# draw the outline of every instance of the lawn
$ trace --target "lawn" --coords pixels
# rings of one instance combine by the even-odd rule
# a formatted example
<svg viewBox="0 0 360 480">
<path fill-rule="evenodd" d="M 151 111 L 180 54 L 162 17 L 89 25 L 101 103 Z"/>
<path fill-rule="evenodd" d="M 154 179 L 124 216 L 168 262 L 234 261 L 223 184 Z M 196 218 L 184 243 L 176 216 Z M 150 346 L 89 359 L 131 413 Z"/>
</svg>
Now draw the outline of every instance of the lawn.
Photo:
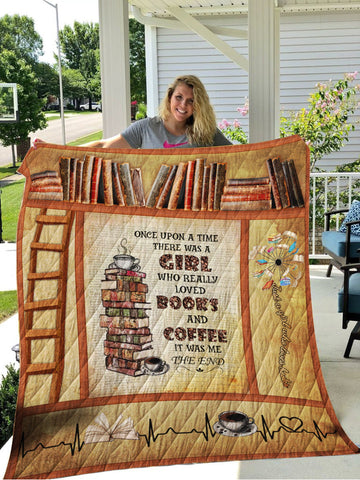
<svg viewBox="0 0 360 480">
<path fill-rule="evenodd" d="M 15 313 L 16 313 L 18 308 L 17 299 L 17 292 L 16 290 L 14 291 L 10 291 L 0 292 L 0 324 L 5 319 L 11 316 Z"/>
<path fill-rule="evenodd" d="M 1 187 L 1 208 L 2 230 L 2 240 L 9 242 L 15 242 L 16 238 L 17 224 L 21 205 L 25 182 L 25 179 L 20 180 Z"/>
<path fill-rule="evenodd" d="M 16 163 L 16 165 L 14 168 L 12 165 L 0 166 L 0 180 L 1 180 L 16 173 L 16 172 L 22 163 Z"/>
<path fill-rule="evenodd" d="M 99 131 L 80 138 L 75 141 L 67 143 L 69 144 L 67 145 L 73 146 L 77 146 L 85 144 L 89 142 L 90 142 L 102 139 L 102 131 Z"/>
</svg>

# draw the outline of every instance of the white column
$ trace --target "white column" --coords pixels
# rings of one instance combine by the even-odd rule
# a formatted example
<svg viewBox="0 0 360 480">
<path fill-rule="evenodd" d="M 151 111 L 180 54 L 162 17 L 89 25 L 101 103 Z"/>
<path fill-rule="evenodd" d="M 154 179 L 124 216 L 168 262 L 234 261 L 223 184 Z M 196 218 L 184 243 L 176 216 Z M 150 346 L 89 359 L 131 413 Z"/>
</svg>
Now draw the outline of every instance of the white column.
<svg viewBox="0 0 360 480">
<path fill-rule="evenodd" d="M 279 138 L 279 124 L 280 120 L 279 93 L 280 64 L 279 60 L 280 10 L 276 8 L 274 0 L 250 0 L 248 4 L 249 58 L 249 141 L 253 143 Z"/>
<path fill-rule="evenodd" d="M 100 55 L 101 62 L 103 125 L 103 134 L 104 138 L 110 137 L 119 133 L 130 124 L 131 118 L 129 51 L 128 3 L 128 0 L 99 0 Z"/>
<path fill-rule="evenodd" d="M 147 99 L 147 116 L 150 117 L 156 116 L 158 112 L 159 100 L 158 79 L 157 56 L 157 27 L 145 25 L 145 44 L 146 66 L 146 77 Z"/>
</svg>

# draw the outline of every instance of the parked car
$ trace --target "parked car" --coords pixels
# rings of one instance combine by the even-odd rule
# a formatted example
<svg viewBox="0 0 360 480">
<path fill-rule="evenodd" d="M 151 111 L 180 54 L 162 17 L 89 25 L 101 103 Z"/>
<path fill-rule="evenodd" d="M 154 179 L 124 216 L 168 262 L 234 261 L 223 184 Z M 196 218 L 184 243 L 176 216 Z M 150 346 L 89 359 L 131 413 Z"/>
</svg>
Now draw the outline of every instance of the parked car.
<svg viewBox="0 0 360 480">
<path fill-rule="evenodd" d="M 101 104 L 94 102 L 92 102 L 91 105 L 92 110 L 94 110 L 100 112 L 102 110 L 101 105 Z M 84 111 L 89 109 L 90 104 L 88 103 L 80 105 L 80 110 Z"/>
</svg>

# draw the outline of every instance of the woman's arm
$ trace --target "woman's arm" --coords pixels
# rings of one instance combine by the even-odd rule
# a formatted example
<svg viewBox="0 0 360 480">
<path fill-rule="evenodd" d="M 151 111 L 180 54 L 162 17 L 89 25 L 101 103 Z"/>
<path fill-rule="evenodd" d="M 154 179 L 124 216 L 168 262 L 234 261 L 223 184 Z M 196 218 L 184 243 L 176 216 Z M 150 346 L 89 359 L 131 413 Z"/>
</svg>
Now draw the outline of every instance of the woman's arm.
<svg viewBox="0 0 360 480">
<path fill-rule="evenodd" d="M 121 134 L 109 138 L 91 142 L 84 144 L 80 145 L 83 146 L 89 147 L 112 148 L 132 148 L 128 142 L 123 138 Z M 33 141 L 33 145 L 35 149 L 37 145 L 41 143 L 47 143 L 42 140 L 38 138 L 37 138 Z"/>
<path fill-rule="evenodd" d="M 109 138 L 91 142 L 81 145 L 83 146 L 90 147 L 111 148 L 132 148 L 130 145 L 121 134 L 119 134 Z"/>
</svg>

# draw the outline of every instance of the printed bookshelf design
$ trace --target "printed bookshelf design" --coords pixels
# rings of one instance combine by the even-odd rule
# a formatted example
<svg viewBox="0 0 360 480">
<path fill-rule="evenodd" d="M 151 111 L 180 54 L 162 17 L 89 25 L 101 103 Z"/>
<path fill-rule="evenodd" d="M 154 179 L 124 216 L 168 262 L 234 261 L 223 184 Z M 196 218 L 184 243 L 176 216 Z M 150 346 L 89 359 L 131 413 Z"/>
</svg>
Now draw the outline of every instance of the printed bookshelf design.
<svg viewBox="0 0 360 480">
<path fill-rule="evenodd" d="M 57 200 L 76 203 L 113 205 L 132 207 L 136 206 L 160 209 L 165 208 L 172 210 L 181 209 L 195 211 L 240 210 L 264 210 L 273 208 L 304 207 L 304 200 L 293 159 L 281 161 L 278 157 L 264 160 L 268 173 L 266 177 L 226 179 L 226 163 L 214 162 L 207 165 L 205 158 L 198 158 L 170 166 L 165 164 L 161 165 L 146 199 L 143 185 L 141 168 L 130 168 L 129 163 L 121 163 L 87 154 L 83 158 L 60 157 L 59 162 L 59 173 L 55 171 L 45 171 L 31 175 L 31 184 L 28 199 L 36 199 Z"/>
</svg>

